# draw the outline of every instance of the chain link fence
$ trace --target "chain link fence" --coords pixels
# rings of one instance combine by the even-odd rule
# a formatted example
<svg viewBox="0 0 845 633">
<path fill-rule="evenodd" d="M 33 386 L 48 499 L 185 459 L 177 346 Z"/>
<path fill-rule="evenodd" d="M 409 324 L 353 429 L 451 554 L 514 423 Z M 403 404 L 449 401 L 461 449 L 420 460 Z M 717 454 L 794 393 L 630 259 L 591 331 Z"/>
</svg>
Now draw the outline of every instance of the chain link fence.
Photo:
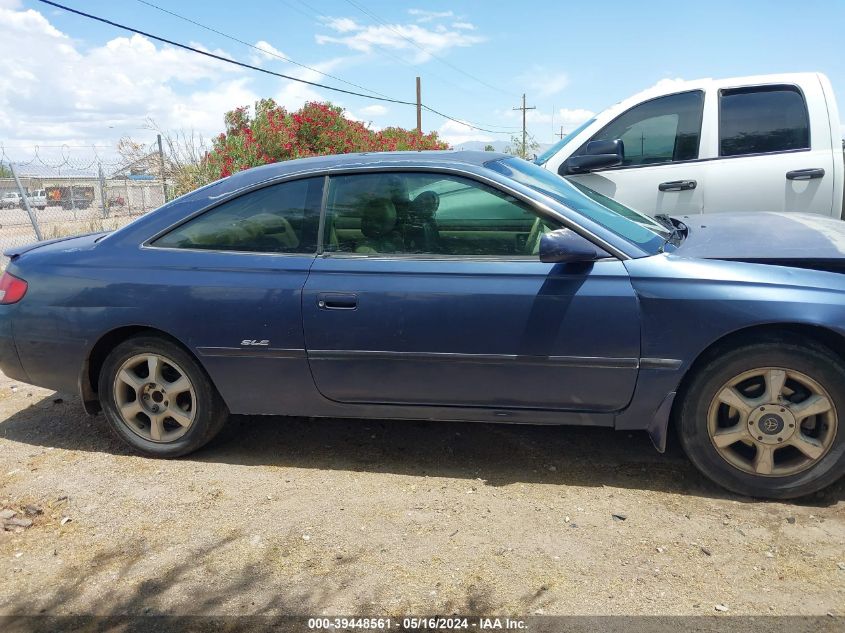
<svg viewBox="0 0 845 633">
<path fill-rule="evenodd" d="M 41 148 L 30 148 L 27 153 L 19 149 L 13 152 L 0 145 L 0 252 L 36 241 L 118 228 L 163 204 L 167 198 L 167 181 L 161 154 L 152 146 L 150 151 L 130 160 L 114 155 L 101 155 L 94 147 L 82 152 L 71 152 L 61 147 L 48 154 Z M 0 267 L 4 267 L 8 259 L 2 256 Z"/>
</svg>

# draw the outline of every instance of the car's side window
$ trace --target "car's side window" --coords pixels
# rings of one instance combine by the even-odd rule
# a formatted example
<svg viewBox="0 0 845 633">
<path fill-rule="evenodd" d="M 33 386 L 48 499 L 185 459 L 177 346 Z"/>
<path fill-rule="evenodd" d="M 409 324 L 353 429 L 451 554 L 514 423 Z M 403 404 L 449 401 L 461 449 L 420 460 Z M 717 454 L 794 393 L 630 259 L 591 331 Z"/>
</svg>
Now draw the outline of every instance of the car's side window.
<svg viewBox="0 0 845 633">
<path fill-rule="evenodd" d="M 335 176 L 330 178 L 323 243 L 324 250 L 328 252 L 367 254 L 422 254 L 464 256 L 528 256 L 537 254 L 541 233 L 560 228 L 552 221 L 542 219 L 526 205 L 508 194 L 470 179 L 442 174 L 419 172 L 383 172 L 377 173 Z"/>
<path fill-rule="evenodd" d="M 720 156 L 732 156 L 806 149 L 810 148 L 809 118 L 804 97 L 797 87 L 780 85 L 720 90 L 719 96 L 719 146 Z"/>
<path fill-rule="evenodd" d="M 273 185 L 249 192 L 222 204 L 201 215 L 186 222 L 153 242 L 153 246 L 174 248 L 267 253 L 316 253 L 316 247 L 324 177 L 297 180 Z"/>
<path fill-rule="evenodd" d="M 589 140 L 622 140 L 624 145 L 624 157 L 623 166 L 636 166 L 698 159 L 704 97 L 703 91 L 690 91 L 652 99 L 629 109 L 607 125 Z M 585 145 L 576 154 L 583 153 Z"/>
</svg>

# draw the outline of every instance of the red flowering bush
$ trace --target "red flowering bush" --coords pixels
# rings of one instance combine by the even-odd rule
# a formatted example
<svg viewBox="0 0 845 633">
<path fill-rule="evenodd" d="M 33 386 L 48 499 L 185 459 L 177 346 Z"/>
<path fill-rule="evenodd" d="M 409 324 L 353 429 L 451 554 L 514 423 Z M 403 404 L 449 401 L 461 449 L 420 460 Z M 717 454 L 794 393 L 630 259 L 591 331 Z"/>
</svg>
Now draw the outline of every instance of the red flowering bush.
<svg viewBox="0 0 845 633">
<path fill-rule="evenodd" d="M 396 127 L 374 132 L 361 123 L 344 117 L 342 108 L 327 103 L 309 102 L 296 112 L 290 113 L 271 99 L 264 99 L 255 103 L 255 114 L 251 117 L 248 107 L 241 107 L 225 114 L 226 131 L 213 140 L 213 148 L 206 157 L 208 172 L 221 178 L 241 170 L 270 163 L 311 156 L 370 151 L 447 149 L 448 145 L 440 140 L 435 132 L 424 134 Z"/>
</svg>

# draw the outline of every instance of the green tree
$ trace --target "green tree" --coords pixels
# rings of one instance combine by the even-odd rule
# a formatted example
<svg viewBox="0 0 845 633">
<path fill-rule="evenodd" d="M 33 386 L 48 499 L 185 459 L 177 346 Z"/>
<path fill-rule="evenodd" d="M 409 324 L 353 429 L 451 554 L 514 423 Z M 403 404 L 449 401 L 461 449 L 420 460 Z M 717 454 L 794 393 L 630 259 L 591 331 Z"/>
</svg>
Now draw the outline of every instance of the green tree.
<svg viewBox="0 0 845 633">
<path fill-rule="evenodd" d="M 505 152 L 527 160 L 533 159 L 537 152 L 540 146 L 533 136 L 527 134 L 524 146 L 521 135 L 513 135 L 508 146 L 505 150 Z"/>
<path fill-rule="evenodd" d="M 495 149 L 492 144 L 488 144 L 484 146 L 484 151 L 488 151 L 491 152 L 495 151 Z"/>
<path fill-rule="evenodd" d="M 7 166 L 2 163 L 0 163 L 0 178 L 12 178 L 12 174 L 9 168 Z"/>
</svg>

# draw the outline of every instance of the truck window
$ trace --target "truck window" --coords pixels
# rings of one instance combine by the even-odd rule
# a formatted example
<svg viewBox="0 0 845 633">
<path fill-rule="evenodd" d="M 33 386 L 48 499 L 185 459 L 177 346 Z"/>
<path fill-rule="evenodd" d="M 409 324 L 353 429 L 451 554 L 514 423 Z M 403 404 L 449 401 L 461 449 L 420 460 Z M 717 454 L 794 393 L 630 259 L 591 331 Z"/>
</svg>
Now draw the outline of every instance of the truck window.
<svg viewBox="0 0 845 633">
<path fill-rule="evenodd" d="M 652 99 L 627 110 L 595 135 L 589 141 L 622 139 L 624 146 L 623 166 L 632 166 L 654 164 L 696 159 L 698 155 L 704 96 L 702 91 L 689 91 Z M 582 153 L 586 144 L 576 152 Z"/>
<path fill-rule="evenodd" d="M 763 86 L 721 90 L 719 98 L 719 128 L 720 156 L 733 156 L 805 149 L 810 148 L 809 124 L 807 108 L 802 94 L 796 86 Z"/>
</svg>

